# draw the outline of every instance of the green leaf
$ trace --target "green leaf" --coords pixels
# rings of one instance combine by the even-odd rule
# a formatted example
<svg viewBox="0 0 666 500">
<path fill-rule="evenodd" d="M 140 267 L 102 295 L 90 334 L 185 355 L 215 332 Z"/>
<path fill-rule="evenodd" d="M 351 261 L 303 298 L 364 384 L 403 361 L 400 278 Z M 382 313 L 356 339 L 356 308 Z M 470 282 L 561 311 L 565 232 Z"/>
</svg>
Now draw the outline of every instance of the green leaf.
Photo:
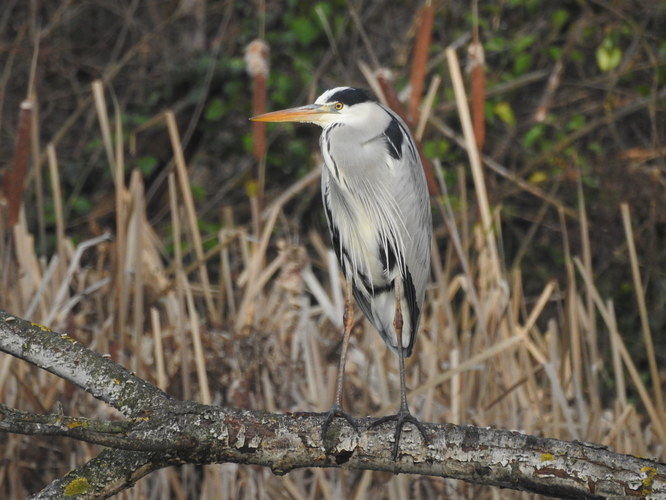
<svg viewBox="0 0 666 500">
<path fill-rule="evenodd" d="M 314 39 L 318 36 L 319 32 L 318 26 L 311 20 L 305 17 L 296 17 L 291 24 L 291 29 L 297 40 L 304 46 L 309 46 Z"/>
<path fill-rule="evenodd" d="M 253 152 L 253 145 L 254 143 L 252 134 L 248 133 L 249 134 L 244 134 L 242 137 L 242 142 L 243 150 L 248 154 Z"/>
<path fill-rule="evenodd" d="M 529 68 L 532 60 L 532 56 L 528 53 L 519 53 L 515 59 L 514 64 L 514 71 L 516 75 L 521 75 L 525 73 Z"/>
<path fill-rule="evenodd" d="M 529 177 L 528 181 L 533 184 L 537 184 L 542 183 L 548 180 L 548 176 L 546 172 L 542 171 L 536 171 Z"/>
<path fill-rule="evenodd" d="M 522 142 L 524 147 L 528 148 L 535 144 L 539 140 L 543 137 L 545 129 L 543 124 L 537 124 L 528 130 L 524 136 Z"/>
<path fill-rule="evenodd" d="M 139 170 L 145 177 L 150 176 L 153 172 L 157 165 L 157 158 L 150 156 L 141 156 L 136 161 L 136 166 Z"/>
<path fill-rule="evenodd" d="M 547 50 L 549 55 L 552 60 L 557 60 L 561 56 L 562 50 L 560 47 L 549 47 Z"/>
<path fill-rule="evenodd" d="M 206 107 L 204 116 L 206 121 L 217 121 L 221 119 L 225 112 L 225 106 L 223 102 L 220 98 L 215 98 L 208 102 Z"/>
<path fill-rule="evenodd" d="M 246 195 L 250 198 L 256 197 L 258 193 L 258 182 L 254 179 L 248 179 L 245 184 Z"/>
<path fill-rule="evenodd" d="M 192 184 L 190 187 L 194 200 L 199 202 L 204 200 L 206 197 L 206 192 L 204 188 L 200 186 Z"/>
<path fill-rule="evenodd" d="M 609 72 L 616 68 L 620 63 L 622 59 L 622 52 L 610 37 L 606 37 L 598 47 L 595 54 L 598 67 L 603 72 Z"/>
<path fill-rule="evenodd" d="M 494 109 L 494 113 L 505 123 L 511 126 L 515 126 L 516 122 L 515 116 L 511 107 L 509 103 L 505 101 L 501 101 L 495 105 Z"/>
<path fill-rule="evenodd" d="M 523 51 L 528 49 L 534 45 L 535 39 L 533 35 L 525 35 L 518 38 L 514 41 L 515 50 L 519 52 Z"/>
<path fill-rule="evenodd" d="M 74 213 L 81 214 L 88 214 L 92 209 L 93 205 L 89 199 L 81 196 L 75 198 L 72 202 L 72 209 Z"/>
<path fill-rule="evenodd" d="M 424 155 L 428 158 L 441 158 L 445 157 L 449 149 L 449 143 L 444 140 L 431 140 L 423 142 L 423 149 Z"/>
<path fill-rule="evenodd" d="M 553 13 L 552 18 L 552 23 L 558 30 L 562 28 L 569 18 L 569 12 L 564 9 L 558 9 Z"/>
<path fill-rule="evenodd" d="M 485 44 L 484 49 L 489 53 L 500 52 L 504 50 L 506 46 L 506 39 L 496 36 L 489 39 Z"/>
<path fill-rule="evenodd" d="M 318 2 L 315 6 L 313 10 L 319 10 L 322 14 L 328 18 L 331 14 L 331 10 L 332 8 L 329 2 Z"/>
<path fill-rule="evenodd" d="M 582 114 L 576 113 L 570 119 L 567 124 L 567 130 L 574 131 L 578 130 L 585 125 L 586 121 L 586 117 Z"/>
</svg>

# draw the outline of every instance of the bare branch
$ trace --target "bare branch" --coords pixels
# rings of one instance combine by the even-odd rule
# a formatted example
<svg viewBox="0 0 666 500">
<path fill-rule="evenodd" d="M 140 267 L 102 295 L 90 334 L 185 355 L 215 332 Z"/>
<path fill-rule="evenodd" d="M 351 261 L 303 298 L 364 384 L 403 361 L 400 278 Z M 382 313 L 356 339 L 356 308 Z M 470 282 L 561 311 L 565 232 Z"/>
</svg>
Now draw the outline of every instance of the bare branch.
<svg viewBox="0 0 666 500">
<path fill-rule="evenodd" d="M 107 498 L 132 486 L 141 478 L 165 466 L 184 462 L 178 462 L 160 452 L 136 452 L 114 449 L 107 449 L 85 464 L 61 478 L 57 479 L 41 491 L 29 498 L 33 500 L 70 499 L 74 498 L 78 500 Z"/>
<path fill-rule="evenodd" d="M 154 408 L 168 400 L 169 396 L 151 384 L 133 375 L 101 354 L 91 351 L 66 334 L 52 331 L 48 327 L 17 318 L 0 310 L 0 350 L 31 363 L 56 375 L 90 393 L 96 398 L 114 407 L 130 418 L 140 416 L 144 408 Z"/>
</svg>

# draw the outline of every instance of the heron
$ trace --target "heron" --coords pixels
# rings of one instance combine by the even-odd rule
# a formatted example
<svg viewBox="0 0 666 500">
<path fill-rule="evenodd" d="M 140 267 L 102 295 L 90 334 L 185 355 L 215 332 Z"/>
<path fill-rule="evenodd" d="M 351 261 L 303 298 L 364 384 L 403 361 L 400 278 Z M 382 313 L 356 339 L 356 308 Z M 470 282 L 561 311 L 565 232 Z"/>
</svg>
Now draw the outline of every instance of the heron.
<svg viewBox="0 0 666 500">
<path fill-rule="evenodd" d="M 402 428 L 407 423 L 413 423 L 427 443 L 427 435 L 422 424 L 409 410 L 405 378 L 405 360 L 413 351 L 429 275 L 432 222 L 426 179 L 416 146 L 408 127 L 398 114 L 379 102 L 365 88 L 337 87 L 326 91 L 312 104 L 254 116 L 250 120 L 268 122 L 299 122 L 315 124 L 323 128 L 319 141 L 323 162 L 321 178 L 321 193 L 332 244 L 346 281 L 342 344 L 334 402 L 323 423 L 322 439 L 334 418 L 342 417 L 358 432 L 354 419 L 343 408 L 344 371 L 351 332 L 354 323 L 352 297 L 388 346 L 398 356 L 400 387 L 400 407 L 396 414 L 377 419 L 372 426 L 395 420 L 393 459 L 397 458 Z"/>
</svg>

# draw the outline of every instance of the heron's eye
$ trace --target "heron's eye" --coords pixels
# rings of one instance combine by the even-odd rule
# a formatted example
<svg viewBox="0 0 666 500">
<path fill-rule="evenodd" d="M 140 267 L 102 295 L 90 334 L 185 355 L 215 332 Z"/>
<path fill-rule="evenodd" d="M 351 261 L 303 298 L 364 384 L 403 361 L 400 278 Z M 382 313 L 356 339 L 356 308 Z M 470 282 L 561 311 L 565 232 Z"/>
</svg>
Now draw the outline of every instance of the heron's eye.
<svg viewBox="0 0 666 500">
<path fill-rule="evenodd" d="M 340 102 L 336 102 L 334 106 L 336 110 L 340 110 L 345 106 Z"/>
</svg>

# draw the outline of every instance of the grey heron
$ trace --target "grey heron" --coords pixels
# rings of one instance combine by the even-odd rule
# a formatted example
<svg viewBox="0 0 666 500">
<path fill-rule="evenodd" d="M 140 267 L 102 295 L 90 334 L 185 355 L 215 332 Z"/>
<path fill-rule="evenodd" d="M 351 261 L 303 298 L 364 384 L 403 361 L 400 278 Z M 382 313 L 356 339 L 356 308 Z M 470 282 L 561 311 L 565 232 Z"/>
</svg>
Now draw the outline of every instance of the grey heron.
<svg viewBox="0 0 666 500">
<path fill-rule="evenodd" d="M 356 429 L 353 419 L 342 407 L 345 363 L 353 321 L 352 294 L 363 312 L 378 331 L 388 347 L 398 355 L 400 383 L 400 407 L 396 415 L 380 418 L 372 426 L 395 419 L 396 423 L 393 457 L 397 458 L 402 427 L 408 422 L 414 424 L 427 442 L 424 426 L 409 411 L 406 393 L 404 360 L 413 350 L 430 267 L 430 246 L 432 231 L 431 213 L 425 176 L 416 146 L 408 127 L 395 112 L 375 100 L 368 91 L 347 87 L 338 87 L 325 91 L 313 104 L 254 116 L 251 120 L 269 122 L 304 122 L 316 124 L 323 128 L 319 143 L 324 163 L 321 179 L 321 188 L 326 217 L 334 249 L 347 283 L 345 298 L 343 338 L 334 404 L 326 416 L 322 430 L 322 437 L 335 417 L 343 417 Z"/>
</svg>

